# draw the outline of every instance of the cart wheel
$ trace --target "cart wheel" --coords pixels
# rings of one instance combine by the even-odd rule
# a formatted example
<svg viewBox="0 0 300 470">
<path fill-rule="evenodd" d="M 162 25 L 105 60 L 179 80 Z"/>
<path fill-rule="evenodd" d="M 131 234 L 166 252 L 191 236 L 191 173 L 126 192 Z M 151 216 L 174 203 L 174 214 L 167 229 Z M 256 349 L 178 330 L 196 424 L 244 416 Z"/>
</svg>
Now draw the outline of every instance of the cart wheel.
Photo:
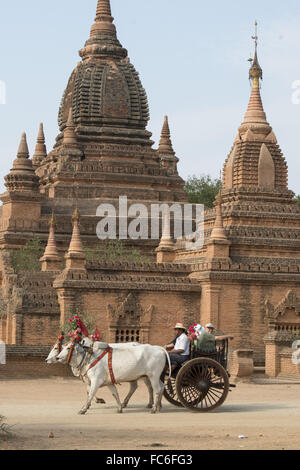
<svg viewBox="0 0 300 470">
<path fill-rule="evenodd" d="M 164 384 L 164 390 L 163 394 L 167 401 L 172 404 L 178 407 L 182 407 L 183 406 L 179 400 L 176 391 L 176 378 L 171 377 L 169 380 L 169 372 L 164 372 L 161 378 L 161 380 Z"/>
<path fill-rule="evenodd" d="M 180 370 L 176 379 L 176 388 L 177 396 L 183 406 L 197 412 L 210 412 L 222 405 L 227 397 L 229 389 L 229 381 L 227 373 L 223 367 L 216 361 L 212 359 L 202 358 L 197 358 L 186 363 Z"/>
</svg>

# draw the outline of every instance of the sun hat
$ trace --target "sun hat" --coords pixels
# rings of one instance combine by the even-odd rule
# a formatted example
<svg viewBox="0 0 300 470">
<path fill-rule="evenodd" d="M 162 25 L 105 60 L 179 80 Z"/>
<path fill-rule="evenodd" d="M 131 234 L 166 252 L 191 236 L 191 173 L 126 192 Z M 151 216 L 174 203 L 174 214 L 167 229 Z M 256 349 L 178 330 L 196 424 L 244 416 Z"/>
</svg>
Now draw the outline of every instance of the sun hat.
<svg viewBox="0 0 300 470">
<path fill-rule="evenodd" d="M 178 322 L 174 327 L 174 329 L 181 329 L 185 331 L 186 329 L 183 324 L 184 323 Z"/>
<path fill-rule="evenodd" d="M 205 325 L 205 328 L 211 329 L 215 329 L 214 325 L 211 323 L 209 323 Z"/>
</svg>

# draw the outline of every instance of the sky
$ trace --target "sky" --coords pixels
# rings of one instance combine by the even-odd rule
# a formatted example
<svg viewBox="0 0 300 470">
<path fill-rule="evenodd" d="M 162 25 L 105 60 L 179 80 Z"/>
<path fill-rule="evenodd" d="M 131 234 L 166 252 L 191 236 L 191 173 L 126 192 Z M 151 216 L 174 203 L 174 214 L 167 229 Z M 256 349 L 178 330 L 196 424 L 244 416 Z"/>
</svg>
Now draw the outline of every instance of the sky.
<svg viewBox="0 0 300 470">
<path fill-rule="evenodd" d="M 289 171 L 289 188 L 300 195 L 300 160 L 299 156 L 300 114 L 300 0 L 253 0 L 249 2 L 234 0 L 216 0 L 212 2 L 193 0 L 110 0 L 120 42 L 128 49 L 131 61 L 139 73 L 148 97 L 151 119 L 148 125 L 157 148 L 164 115 L 168 114 L 174 148 L 179 159 L 179 173 L 185 180 L 188 176 L 208 174 L 217 179 L 229 153 L 246 110 L 250 94 L 250 86 L 248 78 L 249 58 L 253 51 L 254 21 L 258 20 L 259 58 L 264 74 L 261 90 L 265 111 L 288 163 Z M 88 38 L 95 15 L 97 0 L 52 0 L 48 2 L 37 0 L 0 0 L 0 101 L 4 83 L 6 90 L 6 104 L 0 104 L 0 191 L 4 191 L 3 178 L 9 171 L 16 156 L 21 134 L 26 131 L 31 157 L 34 152 L 39 123 L 44 122 L 47 150 L 51 151 L 58 133 L 57 116 L 62 95 L 72 71 L 80 59 L 78 53 Z"/>
</svg>

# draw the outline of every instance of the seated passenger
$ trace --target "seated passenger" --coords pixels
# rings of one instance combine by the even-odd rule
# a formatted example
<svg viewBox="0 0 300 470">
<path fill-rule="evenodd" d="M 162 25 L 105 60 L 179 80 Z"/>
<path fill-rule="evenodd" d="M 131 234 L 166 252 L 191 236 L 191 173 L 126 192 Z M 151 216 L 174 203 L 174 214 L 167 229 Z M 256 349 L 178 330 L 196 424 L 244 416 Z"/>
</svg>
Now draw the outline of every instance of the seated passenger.
<svg viewBox="0 0 300 470">
<path fill-rule="evenodd" d="M 180 366 L 189 360 L 190 354 L 190 344 L 189 339 L 186 333 L 186 330 L 182 323 L 177 323 L 174 329 L 176 333 L 176 338 L 170 344 L 165 346 L 165 349 L 169 352 L 171 365 L 171 370 L 173 371 L 179 366 Z"/>
<path fill-rule="evenodd" d="M 228 339 L 232 340 L 235 338 L 231 335 L 215 336 L 213 333 L 215 329 L 213 325 L 214 324 L 209 323 L 205 327 L 204 331 L 198 336 L 197 340 L 196 349 L 201 352 L 209 354 L 217 352 L 216 351 L 216 342 L 219 342 Z"/>
</svg>

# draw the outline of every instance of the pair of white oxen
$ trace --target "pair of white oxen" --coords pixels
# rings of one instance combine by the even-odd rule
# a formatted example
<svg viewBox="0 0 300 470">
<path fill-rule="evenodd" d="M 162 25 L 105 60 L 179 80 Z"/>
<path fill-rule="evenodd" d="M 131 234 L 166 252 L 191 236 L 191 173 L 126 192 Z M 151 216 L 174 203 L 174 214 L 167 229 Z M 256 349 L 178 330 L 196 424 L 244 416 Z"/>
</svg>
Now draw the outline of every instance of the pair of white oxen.
<svg viewBox="0 0 300 470">
<path fill-rule="evenodd" d="M 165 367 L 167 358 L 170 372 L 171 368 L 170 359 L 166 350 L 160 346 L 144 345 L 137 343 L 111 344 L 100 342 L 93 343 L 89 338 L 85 338 L 80 342 L 70 342 L 62 346 L 59 341 L 55 344 L 46 360 L 46 364 L 52 364 L 58 362 L 69 364 L 72 370 L 73 374 L 83 380 L 87 385 L 87 401 L 85 405 L 79 412 L 79 414 L 86 414 L 99 388 L 107 386 L 116 400 L 119 414 L 127 406 L 130 399 L 137 388 L 137 380 L 143 379 L 149 391 L 149 403 L 147 407 L 152 409 L 152 414 L 161 411 L 161 402 L 164 389 L 164 385 L 161 381 L 161 377 Z M 109 364 L 109 358 L 108 354 L 104 354 L 108 347 L 112 347 L 112 369 L 116 384 L 118 384 L 130 382 L 130 390 L 123 403 L 121 403 L 117 389 L 112 380 Z M 102 359 L 93 365 L 102 354 Z"/>
</svg>

